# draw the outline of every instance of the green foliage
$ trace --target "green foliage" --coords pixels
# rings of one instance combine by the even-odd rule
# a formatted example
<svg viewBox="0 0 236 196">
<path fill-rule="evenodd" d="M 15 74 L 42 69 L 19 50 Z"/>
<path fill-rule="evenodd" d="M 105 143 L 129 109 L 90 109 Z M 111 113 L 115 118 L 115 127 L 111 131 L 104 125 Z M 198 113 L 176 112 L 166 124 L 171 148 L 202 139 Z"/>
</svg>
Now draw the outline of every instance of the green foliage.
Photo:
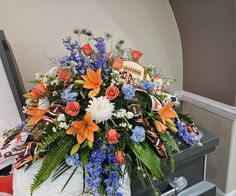
<svg viewBox="0 0 236 196">
<path fill-rule="evenodd" d="M 169 158 L 171 173 L 173 173 L 175 169 L 175 163 L 173 155 L 173 152 L 180 152 L 180 150 L 177 144 L 176 143 L 175 139 L 167 132 L 163 134 L 161 133 L 160 132 L 160 137 L 164 144 L 166 149 L 167 154 Z"/>
<path fill-rule="evenodd" d="M 72 136 L 66 135 L 65 137 L 58 139 L 58 141 L 54 143 L 54 144 L 50 149 L 40 169 L 36 175 L 33 180 L 33 182 L 31 185 L 31 190 L 30 188 L 31 196 L 33 192 L 40 187 L 42 183 L 48 179 L 51 174 L 61 162 L 64 158 L 65 155 L 69 153 L 75 142 L 75 138 Z"/>
<path fill-rule="evenodd" d="M 192 123 L 192 121 L 191 117 L 187 114 L 182 114 L 182 113 L 177 111 L 177 113 L 179 117 L 180 118 L 184 121 L 188 123 Z"/>
<path fill-rule="evenodd" d="M 42 143 L 39 149 L 35 154 L 34 157 L 33 162 L 37 159 L 41 151 L 45 149 L 46 148 L 55 141 L 59 138 L 64 136 L 65 135 L 65 131 L 63 130 L 58 130 L 58 131 L 49 135 L 44 138 Z"/>
<path fill-rule="evenodd" d="M 83 167 L 88 163 L 90 152 L 88 148 L 83 149 L 85 150 L 81 150 L 80 155 L 81 162 L 81 166 L 83 166 Z"/>
<path fill-rule="evenodd" d="M 170 151 L 171 152 L 175 152 L 173 151 L 180 152 L 180 150 L 177 144 L 176 143 L 175 138 L 174 140 L 173 136 L 170 135 L 169 132 L 164 132 L 166 133 L 159 133 L 160 137 L 164 144 L 166 149 Z"/>
<path fill-rule="evenodd" d="M 138 159 L 140 159 L 144 165 L 145 165 L 156 178 L 160 180 L 163 180 L 164 178 L 163 174 L 161 170 L 161 163 L 160 159 L 155 153 L 151 146 L 145 141 L 140 143 L 130 142 L 129 140 L 128 144 L 131 150 L 134 152 Z"/>
</svg>

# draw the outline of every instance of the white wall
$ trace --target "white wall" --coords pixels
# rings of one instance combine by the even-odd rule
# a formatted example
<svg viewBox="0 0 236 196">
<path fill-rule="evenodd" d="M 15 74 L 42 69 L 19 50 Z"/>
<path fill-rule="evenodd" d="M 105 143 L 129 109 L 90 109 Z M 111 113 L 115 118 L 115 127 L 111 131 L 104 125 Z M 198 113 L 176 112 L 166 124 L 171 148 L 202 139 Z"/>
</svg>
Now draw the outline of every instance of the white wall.
<svg viewBox="0 0 236 196">
<path fill-rule="evenodd" d="M 6 35 L 12 47 L 20 69 L 25 85 L 28 87 L 27 81 L 34 79 L 35 72 L 46 71 L 49 66 L 47 57 L 59 56 L 65 53 L 61 40 L 68 35 L 72 35 L 72 30 L 76 27 L 87 27 L 98 35 L 104 32 L 111 32 L 115 39 L 124 38 L 127 42 L 127 46 L 142 50 L 145 55 L 143 59 L 146 64 L 158 64 L 163 76 L 165 77 L 177 79 L 176 90 L 182 90 L 182 52 L 179 34 L 175 20 L 170 6 L 167 0 L 99 0 L 95 1 L 89 0 L 85 1 L 79 0 L 72 0 L 68 1 L 64 0 L 9 0 L 10 1 L 0 0 L 0 29 L 5 30 Z"/>
</svg>

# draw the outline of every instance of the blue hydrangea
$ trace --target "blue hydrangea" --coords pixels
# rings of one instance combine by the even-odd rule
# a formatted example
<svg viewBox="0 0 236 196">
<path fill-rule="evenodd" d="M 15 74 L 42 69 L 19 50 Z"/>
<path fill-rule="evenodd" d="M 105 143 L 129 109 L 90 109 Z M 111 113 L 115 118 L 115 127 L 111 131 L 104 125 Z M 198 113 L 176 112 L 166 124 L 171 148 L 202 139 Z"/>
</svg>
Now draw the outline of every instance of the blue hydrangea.
<svg viewBox="0 0 236 196">
<path fill-rule="evenodd" d="M 78 94 L 77 92 L 71 92 L 73 86 L 72 85 L 70 86 L 64 90 L 61 94 L 61 98 L 63 101 L 67 103 L 68 102 L 72 102 L 77 100 Z"/>
<path fill-rule="evenodd" d="M 135 95 L 135 90 L 133 86 L 129 84 L 124 84 L 122 87 L 122 91 L 124 95 L 124 98 L 127 100 L 131 100 Z"/>
<path fill-rule="evenodd" d="M 139 143 L 137 142 L 143 142 L 145 139 L 145 132 L 144 128 L 139 126 L 135 126 L 133 130 L 132 128 L 132 136 L 130 137 L 132 141 Z"/>
<path fill-rule="evenodd" d="M 67 165 L 72 166 L 79 166 L 80 164 L 80 158 L 78 153 L 75 154 L 71 156 L 67 155 L 65 156 L 65 160 L 67 164 Z"/>
<path fill-rule="evenodd" d="M 144 89 L 145 90 L 150 92 L 154 90 L 154 86 L 153 82 L 146 80 L 144 82 L 143 80 L 140 84 L 140 87 Z"/>
</svg>

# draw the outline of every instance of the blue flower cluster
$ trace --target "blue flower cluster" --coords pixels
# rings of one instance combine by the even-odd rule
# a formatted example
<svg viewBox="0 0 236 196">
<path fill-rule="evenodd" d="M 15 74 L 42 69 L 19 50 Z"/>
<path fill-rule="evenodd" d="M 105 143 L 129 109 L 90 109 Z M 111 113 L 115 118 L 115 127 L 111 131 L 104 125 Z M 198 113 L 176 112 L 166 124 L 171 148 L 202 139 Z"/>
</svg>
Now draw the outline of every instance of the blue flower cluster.
<svg viewBox="0 0 236 196">
<path fill-rule="evenodd" d="M 113 145 L 108 145 L 106 149 L 97 149 L 97 147 L 92 151 L 89 163 L 86 166 L 86 170 L 88 174 L 88 175 L 85 179 L 85 181 L 86 189 L 91 191 L 93 195 L 100 195 L 99 191 L 102 179 L 102 177 L 106 176 L 104 182 L 105 182 L 106 190 L 108 196 L 122 196 L 122 194 L 118 192 L 116 192 L 119 187 L 120 187 L 118 170 L 117 169 L 118 165 L 114 154 Z M 105 164 L 109 165 L 109 170 L 108 167 L 105 167 L 104 168 Z"/>
<path fill-rule="evenodd" d="M 94 59 L 95 67 L 94 65 L 95 69 L 96 70 L 100 68 L 102 68 L 102 78 L 104 79 L 105 76 L 109 73 L 110 69 L 110 68 L 107 64 L 106 59 L 107 55 L 106 51 L 105 42 L 104 38 L 100 37 L 97 38 L 95 38 L 96 42 L 95 46 L 97 50 L 97 52 L 95 54 L 95 61 Z"/>
<path fill-rule="evenodd" d="M 63 40 L 64 45 L 66 48 L 70 53 L 70 55 L 62 57 L 60 61 L 60 64 L 65 65 L 67 65 L 72 61 L 76 63 L 76 69 L 80 75 L 86 75 L 86 69 L 89 68 L 93 69 L 95 71 L 99 69 L 100 68 L 102 68 L 102 78 L 104 79 L 105 76 L 109 73 L 110 69 L 111 68 L 107 65 L 106 58 L 107 52 L 106 54 L 105 42 L 104 38 L 100 37 L 94 39 L 96 42 L 95 46 L 97 50 L 95 54 L 94 62 L 93 63 L 91 57 L 83 55 L 81 47 L 78 43 L 77 41 L 72 41 L 70 36 L 68 38 Z"/>
<path fill-rule="evenodd" d="M 70 85 L 69 87 L 64 90 L 61 94 L 61 98 L 63 101 L 67 103 L 70 102 L 76 101 L 77 97 L 78 97 L 78 93 L 76 92 L 71 92 L 71 91 L 73 87 L 73 85 Z"/>
<path fill-rule="evenodd" d="M 154 86 L 153 82 L 147 80 L 143 80 L 145 81 L 140 82 L 140 87 L 145 90 L 149 92 L 153 91 L 154 90 Z"/>
<path fill-rule="evenodd" d="M 133 86 L 129 84 L 124 84 L 122 87 L 122 91 L 124 95 L 124 98 L 127 100 L 131 100 L 135 95 L 135 90 Z"/>
<path fill-rule="evenodd" d="M 77 153 L 72 156 L 67 155 L 65 156 L 65 160 L 67 164 L 67 165 L 72 166 L 77 166 L 77 168 L 80 164 L 80 158 L 78 153 Z"/>
<path fill-rule="evenodd" d="M 137 142 L 143 142 L 145 139 L 145 132 L 144 128 L 139 126 L 135 126 L 133 130 L 132 128 L 132 136 L 130 137 L 132 141 L 139 143 Z"/>
<path fill-rule="evenodd" d="M 187 127 L 185 124 L 184 127 L 179 119 L 176 123 L 176 128 L 177 126 L 178 130 L 179 137 L 183 137 L 182 138 L 186 143 L 191 144 L 193 145 L 198 143 L 199 142 L 199 138 L 196 135 L 189 132 L 188 131 Z"/>
</svg>

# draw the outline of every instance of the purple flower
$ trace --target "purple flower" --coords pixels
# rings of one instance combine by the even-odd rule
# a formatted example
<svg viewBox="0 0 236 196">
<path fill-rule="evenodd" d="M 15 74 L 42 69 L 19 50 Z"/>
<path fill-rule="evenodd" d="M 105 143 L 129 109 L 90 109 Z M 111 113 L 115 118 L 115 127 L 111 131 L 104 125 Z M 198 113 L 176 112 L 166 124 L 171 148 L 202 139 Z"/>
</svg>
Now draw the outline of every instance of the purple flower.
<svg viewBox="0 0 236 196">
<path fill-rule="evenodd" d="M 132 135 L 130 138 L 131 138 L 131 140 L 138 143 L 139 142 L 143 142 L 145 139 L 145 132 L 144 128 L 139 126 L 135 126 L 134 129 L 132 129 L 133 134 Z"/>
<path fill-rule="evenodd" d="M 124 84 L 122 87 L 122 91 L 124 95 L 124 98 L 127 100 L 131 100 L 135 95 L 135 90 L 133 86 L 129 84 Z"/>
</svg>

